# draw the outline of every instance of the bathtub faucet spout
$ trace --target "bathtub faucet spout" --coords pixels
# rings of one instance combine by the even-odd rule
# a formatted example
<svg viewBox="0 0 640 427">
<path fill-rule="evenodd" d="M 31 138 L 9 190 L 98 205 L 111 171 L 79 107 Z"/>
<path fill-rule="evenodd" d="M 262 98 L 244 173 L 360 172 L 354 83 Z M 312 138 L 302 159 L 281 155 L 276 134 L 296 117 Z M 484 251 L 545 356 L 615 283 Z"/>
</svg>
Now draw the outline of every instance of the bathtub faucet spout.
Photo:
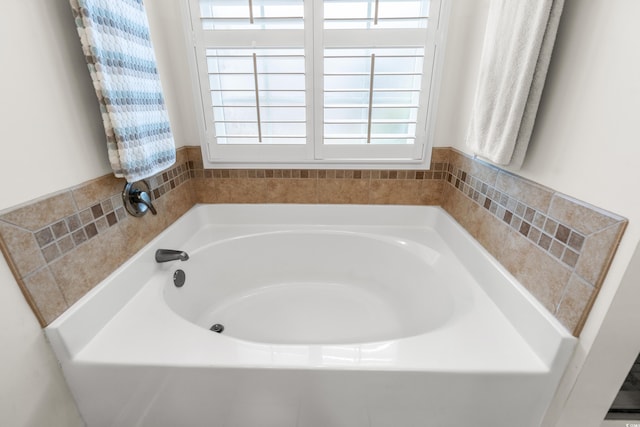
<svg viewBox="0 0 640 427">
<path fill-rule="evenodd" d="M 161 263 L 172 261 L 176 260 L 185 261 L 189 259 L 189 257 L 187 253 L 183 251 L 166 249 L 158 249 L 155 254 L 155 258 L 156 262 Z"/>
</svg>

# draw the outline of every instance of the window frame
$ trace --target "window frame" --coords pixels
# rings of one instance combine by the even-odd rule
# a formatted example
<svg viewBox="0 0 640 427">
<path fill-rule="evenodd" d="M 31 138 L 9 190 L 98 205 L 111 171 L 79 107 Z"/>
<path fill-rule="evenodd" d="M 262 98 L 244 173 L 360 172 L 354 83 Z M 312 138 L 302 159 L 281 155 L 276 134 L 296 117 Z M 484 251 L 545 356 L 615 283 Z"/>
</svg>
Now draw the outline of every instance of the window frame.
<svg viewBox="0 0 640 427">
<path fill-rule="evenodd" d="M 395 145 L 376 144 L 356 145 L 331 145 L 323 143 L 324 119 L 324 48 L 374 47 L 397 46 L 395 32 L 412 33 L 415 38 L 425 29 L 377 29 L 372 41 L 362 30 L 338 29 L 325 30 L 323 25 L 313 25 L 313 31 L 302 29 L 269 30 L 257 38 L 252 30 L 223 30 L 207 31 L 194 27 L 200 24 L 200 13 L 191 14 L 191 8 L 199 8 L 198 0 L 182 0 L 183 19 L 189 54 L 189 66 L 192 77 L 192 84 L 204 167 L 208 169 L 236 168 L 323 169 L 429 169 L 434 137 L 438 97 L 444 60 L 446 30 L 450 8 L 450 0 L 431 0 L 432 6 L 424 44 L 424 55 L 423 77 L 419 100 L 420 109 L 416 137 L 417 144 Z M 297 145 L 213 144 L 215 128 L 212 108 L 206 106 L 211 103 L 205 97 L 205 90 L 209 91 L 209 78 L 205 53 L 207 49 L 248 48 L 281 48 L 292 47 L 305 49 L 306 143 Z M 322 21 L 324 1 L 304 0 L 305 23 L 310 19 L 315 23 Z M 299 32 L 305 44 L 301 47 L 297 39 L 290 36 L 291 32 Z M 354 158 L 354 152 L 362 157 Z"/>
</svg>

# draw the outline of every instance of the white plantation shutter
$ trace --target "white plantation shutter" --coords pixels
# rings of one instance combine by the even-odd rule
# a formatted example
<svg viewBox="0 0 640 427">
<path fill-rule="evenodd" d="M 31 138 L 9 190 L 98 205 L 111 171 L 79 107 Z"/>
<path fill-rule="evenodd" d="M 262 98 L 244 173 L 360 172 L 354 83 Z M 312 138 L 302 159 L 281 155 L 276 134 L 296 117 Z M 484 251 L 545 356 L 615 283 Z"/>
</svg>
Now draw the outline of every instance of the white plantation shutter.
<svg viewBox="0 0 640 427">
<path fill-rule="evenodd" d="M 204 124 L 204 143 L 211 167 L 238 164 L 249 167 L 266 163 L 315 167 L 329 163 L 332 167 L 365 165 L 372 166 L 416 167 L 421 162 L 428 162 L 428 114 L 433 103 L 433 80 L 441 0 L 188 0 Z"/>
<path fill-rule="evenodd" d="M 429 17 L 430 0 L 324 0 L 324 29 L 347 29 L 396 28 L 426 28 Z"/>
<path fill-rule="evenodd" d="M 423 49 L 383 48 L 379 49 L 361 48 L 359 49 L 326 49 L 324 59 L 324 143 L 329 144 L 339 143 L 415 144 L 416 125 L 418 116 L 420 87 L 422 74 Z"/>
<path fill-rule="evenodd" d="M 215 131 L 218 144 L 306 144 L 304 49 L 257 49 L 207 49 L 207 62 Z"/>
<path fill-rule="evenodd" d="M 199 0 L 200 20 L 203 30 L 244 30 L 267 29 L 304 29 L 304 8 L 302 0 Z"/>
</svg>

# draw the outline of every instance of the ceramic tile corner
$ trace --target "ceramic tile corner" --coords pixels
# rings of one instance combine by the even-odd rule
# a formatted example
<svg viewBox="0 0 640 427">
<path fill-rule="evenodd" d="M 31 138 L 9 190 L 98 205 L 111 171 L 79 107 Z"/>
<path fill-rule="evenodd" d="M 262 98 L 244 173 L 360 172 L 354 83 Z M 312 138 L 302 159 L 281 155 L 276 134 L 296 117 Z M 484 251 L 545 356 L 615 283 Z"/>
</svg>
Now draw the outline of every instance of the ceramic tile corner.
<svg viewBox="0 0 640 427">
<path fill-rule="evenodd" d="M 597 289 L 576 274 L 572 274 L 555 314 L 559 321 L 570 331 L 577 337 L 580 333 L 584 320 L 597 293 Z"/>
</svg>

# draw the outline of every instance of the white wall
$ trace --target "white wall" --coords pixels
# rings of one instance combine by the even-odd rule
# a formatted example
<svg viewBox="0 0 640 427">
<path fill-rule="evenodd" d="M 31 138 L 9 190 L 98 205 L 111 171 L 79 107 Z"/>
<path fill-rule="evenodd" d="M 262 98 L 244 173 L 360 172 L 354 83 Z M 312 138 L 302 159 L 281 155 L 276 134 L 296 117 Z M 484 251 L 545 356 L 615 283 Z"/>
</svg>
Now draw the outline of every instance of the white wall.
<svg viewBox="0 0 640 427">
<path fill-rule="evenodd" d="M 171 0 L 151 0 L 145 2 L 146 9 L 149 20 L 159 72 L 163 82 L 163 90 L 171 121 L 172 128 L 177 146 L 196 146 L 200 144 L 195 104 L 193 97 L 193 89 L 186 47 L 185 34 L 181 18 L 181 1 Z"/>
<path fill-rule="evenodd" d="M 476 83 L 485 27 L 490 0 L 449 0 L 452 1 L 446 45 L 446 51 L 441 90 L 439 98 L 434 146 L 448 147 L 453 146 L 460 149 L 466 133 L 466 128 L 465 124 L 469 121 Z"/>
<path fill-rule="evenodd" d="M 573 364 L 576 368 L 569 374 L 561 392 L 570 393 L 558 422 L 559 426 L 600 426 L 598 419 L 604 416 L 631 364 L 640 350 L 640 313 L 627 303 L 640 300 L 637 269 L 640 258 L 632 258 L 640 237 L 640 204 L 635 186 L 640 180 L 638 136 L 640 132 L 640 64 L 639 46 L 640 32 L 636 17 L 640 15 L 640 2 L 633 0 L 567 0 L 555 51 L 531 146 L 521 175 L 629 218 L 629 226 L 581 337 L 579 349 Z"/>
<path fill-rule="evenodd" d="M 0 339 L 2 350 L 0 354 L 0 425 L 15 427 L 29 426 L 72 427 L 83 425 L 55 358 L 44 337 L 42 331 L 15 282 L 4 259 L 0 257 Z"/>
<path fill-rule="evenodd" d="M 106 143 L 97 101 L 82 53 L 68 0 L 4 1 L 0 21 L 0 50 L 3 56 L 0 83 L 2 98 L 0 109 L 3 143 L 8 155 L 4 156 L 0 173 L 0 182 L 15 182 L 15 177 L 21 176 L 20 185 L 3 187 L 0 203 L 0 210 L 61 190 L 111 172 L 106 153 Z M 165 92 L 177 147 L 197 144 L 197 130 L 193 124 L 192 103 L 184 103 L 179 94 L 191 90 L 189 80 L 181 72 L 180 64 L 186 64 L 186 59 L 170 52 L 173 45 L 185 43 L 180 28 L 178 1 L 148 1 L 150 22 L 158 47 L 158 68 L 165 81 Z"/>
<path fill-rule="evenodd" d="M 90 92 L 91 84 L 82 54 L 77 52 L 80 46 L 68 3 L 63 0 L 32 0 L 15 2 L 4 2 L 0 19 L 2 63 L 0 85 L 2 100 L 0 104 L 0 119 L 2 123 L 2 144 L 8 155 L 3 155 L 0 170 L 0 182 L 17 184 L 13 186 L 3 185 L 0 203 L 0 210 L 108 173 L 109 169 L 99 111 L 95 95 Z"/>
<path fill-rule="evenodd" d="M 0 83 L 0 114 L 3 153 L 0 157 L 0 180 L 3 184 L 0 194 L 0 210 L 55 192 L 108 173 L 109 169 L 99 111 L 77 37 L 68 2 L 64 0 L 31 0 L 14 2 L 4 2 L 0 19 L 2 63 Z M 83 425 L 57 363 L 32 312 L 26 303 L 4 259 L 0 259 L 0 340 L 3 349 L 0 353 L 0 426 L 37 426 L 70 427 Z"/>
<path fill-rule="evenodd" d="M 568 427 L 586 427 L 599 425 L 640 347 L 640 310 L 634 310 L 628 302 L 640 301 L 639 272 L 640 256 L 632 260 L 640 235 L 640 204 L 635 187 L 640 181 L 640 169 L 637 165 L 640 153 L 640 58 L 638 54 L 640 34 L 637 18 L 640 14 L 640 3 L 636 0 L 566 0 L 555 49 L 528 155 L 520 175 L 595 205 L 627 217 L 630 223 L 580 340 L 579 347 L 547 420 L 549 426 Z M 454 10 L 463 8 L 465 12 L 458 11 L 450 39 L 454 41 L 447 53 L 447 63 L 437 130 L 438 145 L 452 146 L 469 153 L 464 143 L 482 39 L 482 24 L 489 1 L 454 0 Z"/>
</svg>

